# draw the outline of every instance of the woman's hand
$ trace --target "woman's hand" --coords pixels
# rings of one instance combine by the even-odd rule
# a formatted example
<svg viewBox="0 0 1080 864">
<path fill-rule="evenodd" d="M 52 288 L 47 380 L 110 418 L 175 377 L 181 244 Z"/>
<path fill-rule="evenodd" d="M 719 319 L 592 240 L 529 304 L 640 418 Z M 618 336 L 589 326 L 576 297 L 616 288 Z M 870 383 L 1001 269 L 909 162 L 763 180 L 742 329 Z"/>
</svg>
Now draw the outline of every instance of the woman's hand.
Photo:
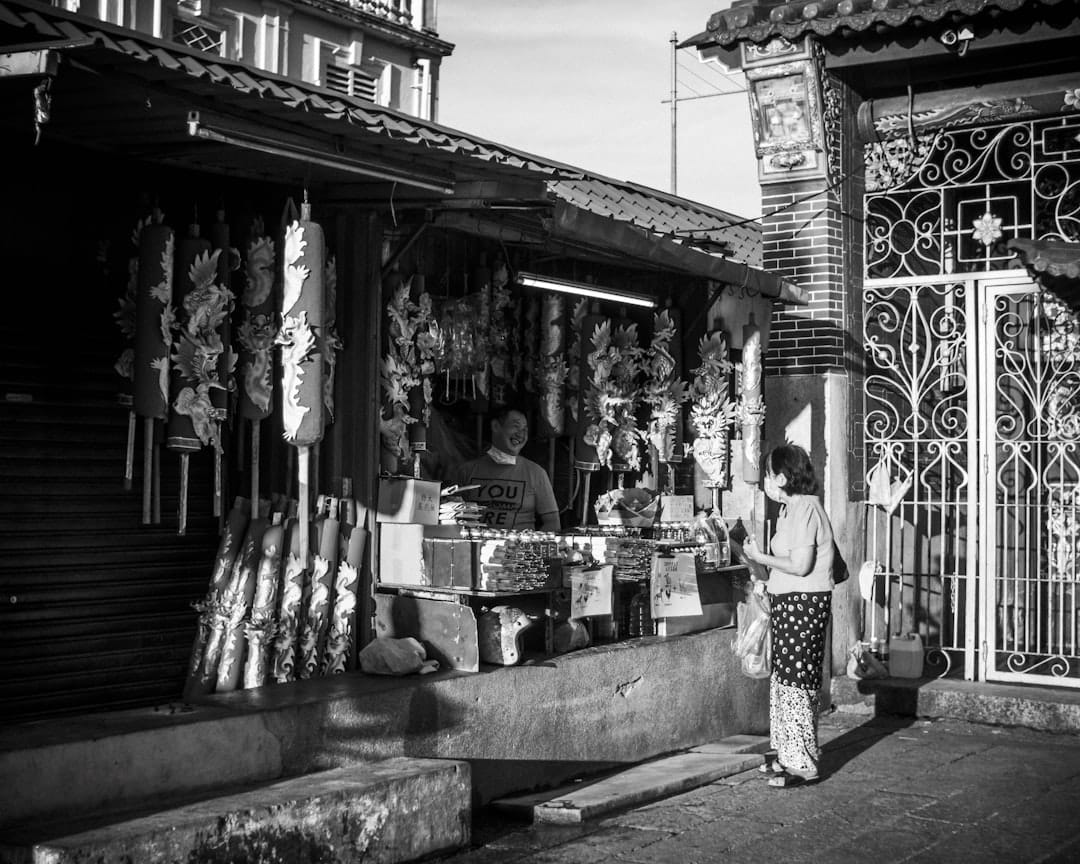
<svg viewBox="0 0 1080 864">
<path fill-rule="evenodd" d="M 748 536 L 745 540 L 743 546 L 743 551 L 746 558 L 753 562 L 760 563 L 762 559 L 762 553 L 757 546 L 755 540 L 752 536 Z"/>
</svg>

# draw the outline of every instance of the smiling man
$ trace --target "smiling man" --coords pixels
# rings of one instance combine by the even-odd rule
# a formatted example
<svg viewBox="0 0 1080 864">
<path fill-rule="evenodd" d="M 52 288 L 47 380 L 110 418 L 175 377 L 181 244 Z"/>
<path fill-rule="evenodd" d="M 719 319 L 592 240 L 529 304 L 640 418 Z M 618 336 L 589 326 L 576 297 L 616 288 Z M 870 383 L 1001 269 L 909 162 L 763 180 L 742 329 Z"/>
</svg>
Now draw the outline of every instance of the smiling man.
<svg viewBox="0 0 1080 864">
<path fill-rule="evenodd" d="M 484 522 L 488 527 L 504 529 L 537 529 L 556 532 L 560 527 L 558 507 L 550 480 L 541 466 L 519 454 L 528 440 L 528 421 L 523 411 L 511 407 L 502 407 L 491 415 L 491 447 L 484 455 L 461 465 L 451 473 L 448 482 L 460 485 L 479 485 L 478 489 L 465 493 L 465 497 L 484 506 Z"/>
</svg>

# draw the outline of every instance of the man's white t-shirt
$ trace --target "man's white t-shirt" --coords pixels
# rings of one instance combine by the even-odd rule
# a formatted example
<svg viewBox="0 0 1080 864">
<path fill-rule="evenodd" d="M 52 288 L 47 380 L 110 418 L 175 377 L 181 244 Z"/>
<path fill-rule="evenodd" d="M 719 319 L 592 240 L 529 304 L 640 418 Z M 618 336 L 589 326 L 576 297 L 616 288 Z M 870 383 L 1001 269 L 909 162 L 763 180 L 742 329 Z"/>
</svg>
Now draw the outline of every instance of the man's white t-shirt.
<svg viewBox="0 0 1080 864">
<path fill-rule="evenodd" d="M 476 459 L 465 463 L 451 472 L 447 482 L 465 485 L 479 484 L 480 488 L 463 493 L 465 500 L 479 502 L 484 508 L 485 526 L 502 529 L 535 529 L 539 526 L 538 516 L 558 513 L 558 507 L 550 481 L 545 471 L 536 463 L 519 455 L 513 464 L 498 464 L 488 453 Z"/>
</svg>

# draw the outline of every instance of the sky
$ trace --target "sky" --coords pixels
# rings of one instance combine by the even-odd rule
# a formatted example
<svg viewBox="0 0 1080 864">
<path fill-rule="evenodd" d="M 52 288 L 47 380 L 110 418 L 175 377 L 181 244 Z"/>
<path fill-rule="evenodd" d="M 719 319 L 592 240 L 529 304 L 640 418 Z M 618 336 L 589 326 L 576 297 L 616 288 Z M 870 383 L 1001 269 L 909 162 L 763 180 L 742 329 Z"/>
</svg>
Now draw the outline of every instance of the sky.
<svg viewBox="0 0 1080 864">
<path fill-rule="evenodd" d="M 438 122 L 533 154 L 667 192 L 671 187 L 671 113 L 671 99 L 671 32 L 681 41 L 704 30 L 711 14 L 730 5 L 725 0 L 438 0 L 438 36 L 456 45 L 453 54 L 442 61 Z M 749 219 L 761 214 L 747 96 L 741 93 L 677 102 L 677 194 Z M 741 89 L 743 77 L 725 78 L 713 64 L 702 64 L 693 48 L 677 51 L 677 90 L 679 99 Z"/>
</svg>

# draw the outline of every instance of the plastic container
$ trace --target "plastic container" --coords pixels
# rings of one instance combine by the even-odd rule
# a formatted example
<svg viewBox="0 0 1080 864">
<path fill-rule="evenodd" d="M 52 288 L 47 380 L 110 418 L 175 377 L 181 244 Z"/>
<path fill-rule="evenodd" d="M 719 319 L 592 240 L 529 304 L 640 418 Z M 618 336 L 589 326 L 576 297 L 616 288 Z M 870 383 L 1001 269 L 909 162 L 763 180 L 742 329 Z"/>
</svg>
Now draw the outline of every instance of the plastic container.
<svg viewBox="0 0 1080 864">
<path fill-rule="evenodd" d="M 924 647 L 920 636 L 916 634 L 907 634 L 900 636 L 893 636 L 889 643 L 889 660 L 888 665 L 890 676 L 896 678 L 905 678 L 914 679 L 922 677 L 924 661 Z"/>
</svg>

